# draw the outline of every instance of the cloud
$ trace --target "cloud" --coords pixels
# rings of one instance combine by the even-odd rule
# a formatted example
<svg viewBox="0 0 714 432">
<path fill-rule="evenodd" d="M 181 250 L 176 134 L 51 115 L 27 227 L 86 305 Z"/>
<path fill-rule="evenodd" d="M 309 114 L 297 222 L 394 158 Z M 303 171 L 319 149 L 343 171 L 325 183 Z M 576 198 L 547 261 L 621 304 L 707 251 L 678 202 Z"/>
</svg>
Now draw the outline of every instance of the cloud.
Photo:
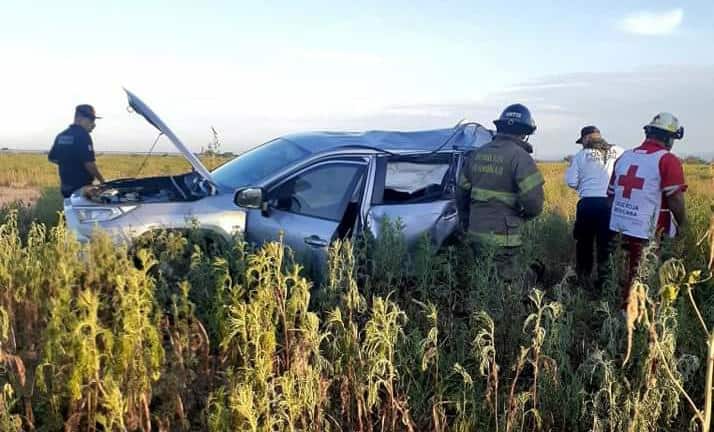
<svg viewBox="0 0 714 432">
<path fill-rule="evenodd" d="M 535 82 L 531 82 L 508 87 L 503 90 L 503 92 L 517 93 L 519 92 L 533 90 L 542 90 L 555 88 L 568 87 L 583 87 L 589 84 L 586 82 Z"/>
<path fill-rule="evenodd" d="M 675 113 L 685 124 L 686 137 L 674 147 L 678 155 L 711 153 L 711 108 L 714 104 L 714 66 L 660 66 L 615 73 L 570 73 L 513 83 L 499 91 L 475 98 L 471 92 L 422 96 L 414 87 L 419 81 L 402 84 L 406 76 L 394 60 L 360 52 L 284 50 L 262 58 L 256 64 L 228 58 L 214 61 L 187 62 L 179 58 L 153 56 L 149 57 L 111 54 L 82 63 L 82 56 L 68 57 L 48 51 L 10 50 L 0 89 L 8 103 L 0 106 L 0 147 L 47 149 L 58 131 L 69 123 L 75 102 L 92 102 L 105 117 L 93 135 L 100 150 L 148 150 L 156 133 L 144 120 L 125 111 L 126 99 L 120 87 L 126 86 L 147 102 L 191 149 L 197 150 L 210 140 L 210 125 L 217 127 L 228 151 L 241 151 L 282 134 L 310 130 L 365 130 L 374 129 L 415 130 L 450 127 L 463 118 L 489 126 L 506 105 L 516 102 L 525 103 L 533 111 L 539 132 L 532 138 L 538 158 L 558 158 L 578 150 L 574 142 L 582 125 L 596 123 L 610 141 L 631 148 L 642 139 L 642 126 L 661 110 Z M 174 151 L 168 140 L 161 139 L 155 151 Z M 74 72 L 78 63 L 88 72 L 80 77 Z M 0 41 L 0 52 L 8 53 Z"/>
<path fill-rule="evenodd" d="M 683 20 L 684 13 L 682 9 L 673 9 L 668 11 L 656 12 L 643 11 L 632 13 L 625 17 L 620 21 L 619 26 L 623 31 L 634 34 L 651 36 L 672 34 L 681 24 Z"/>
<path fill-rule="evenodd" d="M 510 97 L 534 100 L 531 108 L 538 123 L 538 131 L 533 140 L 540 157 L 555 158 L 578 150 L 573 141 L 582 125 L 594 123 L 599 126 L 608 140 L 627 148 L 637 145 L 643 138 L 642 126 L 661 110 L 675 113 L 684 123 L 687 133 L 684 140 L 677 142 L 674 149 L 676 154 L 704 154 L 709 151 L 710 135 L 710 108 L 714 103 L 714 83 L 711 79 L 714 73 L 714 66 L 696 66 L 666 65 L 654 67 L 640 68 L 628 72 L 608 73 L 580 73 L 555 76 L 538 81 L 539 84 L 562 84 L 555 86 L 541 85 L 529 87 L 526 82 L 521 91 L 515 93 L 509 92 Z M 671 76 L 686 76 L 683 80 L 672 81 Z M 494 94 L 489 99 L 501 99 L 503 94 Z M 568 86 L 575 83 L 587 85 Z"/>
<path fill-rule="evenodd" d="M 560 159 L 565 155 L 574 153 L 580 148 L 574 143 L 582 126 L 589 124 L 597 124 L 609 141 L 629 149 L 639 144 L 643 138 L 642 126 L 660 111 L 671 111 L 681 119 L 686 129 L 686 137 L 675 145 L 674 152 L 679 155 L 693 154 L 711 157 L 710 107 L 714 105 L 714 66 L 684 66 L 668 65 L 636 69 L 628 72 L 606 73 L 570 73 L 516 84 L 501 91 L 492 93 L 481 100 L 470 102 L 393 106 L 382 112 L 376 112 L 365 118 L 353 119 L 336 125 L 357 129 L 364 128 L 423 129 L 449 126 L 461 118 L 476 121 L 488 127 L 493 127 L 491 122 L 509 103 L 522 102 L 530 108 L 538 125 L 538 130 L 531 140 L 535 147 L 536 157 L 543 159 Z M 687 76 L 685 80 L 672 81 L 671 76 Z"/>
</svg>

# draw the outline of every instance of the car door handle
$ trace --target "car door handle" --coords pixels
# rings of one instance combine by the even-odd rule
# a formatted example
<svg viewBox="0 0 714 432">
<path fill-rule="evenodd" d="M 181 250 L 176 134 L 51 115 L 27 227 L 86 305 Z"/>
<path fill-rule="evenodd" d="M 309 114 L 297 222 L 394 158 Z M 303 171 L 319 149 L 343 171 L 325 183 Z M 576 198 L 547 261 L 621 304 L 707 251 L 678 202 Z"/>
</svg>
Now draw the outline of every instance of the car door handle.
<svg viewBox="0 0 714 432">
<path fill-rule="evenodd" d="M 328 246 L 329 241 L 322 239 L 316 235 L 311 235 L 313 236 L 306 237 L 304 238 L 304 242 L 309 245 L 315 247 L 324 247 Z"/>
<path fill-rule="evenodd" d="M 446 221 L 450 221 L 458 217 L 458 211 L 456 210 L 452 210 L 448 212 L 443 214 L 442 215 L 442 219 Z"/>
</svg>

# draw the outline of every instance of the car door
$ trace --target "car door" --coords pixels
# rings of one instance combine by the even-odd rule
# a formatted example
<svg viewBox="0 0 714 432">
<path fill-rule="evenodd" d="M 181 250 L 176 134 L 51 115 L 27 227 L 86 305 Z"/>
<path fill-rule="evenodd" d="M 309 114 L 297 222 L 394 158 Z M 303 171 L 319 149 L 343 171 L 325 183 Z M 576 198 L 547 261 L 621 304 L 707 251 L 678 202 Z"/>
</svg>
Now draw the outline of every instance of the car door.
<svg viewBox="0 0 714 432">
<path fill-rule="evenodd" d="M 284 243 L 290 247 L 300 262 L 305 265 L 310 273 L 321 274 L 327 261 L 328 245 L 335 239 L 348 206 L 358 190 L 364 182 L 367 163 L 360 159 L 341 159 L 321 162 L 292 174 L 269 187 L 266 192 L 268 212 L 252 211 L 248 218 L 246 236 L 249 241 L 259 244 L 264 242 L 278 240 L 282 235 Z"/>
<path fill-rule="evenodd" d="M 401 222 L 408 246 L 413 246 L 423 235 L 429 235 L 435 247 L 439 247 L 458 228 L 458 214 L 455 196 L 455 182 L 459 159 L 459 154 L 445 153 L 437 155 L 420 155 L 386 156 L 378 158 L 376 164 L 375 177 L 370 209 L 367 214 L 367 224 L 377 237 L 382 226 L 386 220 Z"/>
</svg>

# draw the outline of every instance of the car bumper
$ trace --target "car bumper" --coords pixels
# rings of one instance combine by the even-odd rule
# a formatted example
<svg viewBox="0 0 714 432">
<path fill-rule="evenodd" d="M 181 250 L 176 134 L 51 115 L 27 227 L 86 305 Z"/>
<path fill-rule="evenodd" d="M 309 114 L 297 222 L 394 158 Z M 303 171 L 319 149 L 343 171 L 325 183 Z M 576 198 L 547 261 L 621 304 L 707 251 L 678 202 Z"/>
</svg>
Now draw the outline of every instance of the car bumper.
<svg viewBox="0 0 714 432">
<path fill-rule="evenodd" d="M 100 223 L 80 223 L 77 213 L 72 206 L 70 199 L 64 199 L 64 216 L 66 225 L 69 231 L 72 232 L 80 243 L 88 243 L 95 231 L 100 230 L 108 235 L 113 242 L 117 244 L 123 243 L 127 243 L 131 240 L 132 236 L 120 227 L 114 226 L 110 224 Z"/>
<path fill-rule="evenodd" d="M 225 210 L 225 206 L 217 206 L 207 199 L 200 204 L 194 203 L 194 207 L 189 210 L 194 213 L 189 214 L 186 208 L 177 208 L 170 203 L 162 204 L 147 204 L 114 219 L 102 222 L 90 223 L 80 223 L 75 206 L 82 206 L 87 205 L 75 199 L 74 203 L 66 199 L 64 207 L 66 224 L 68 228 L 80 242 L 88 242 L 96 231 L 100 230 L 110 237 L 115 244 L 129 243 L 134 239 L 148 232 L 164 229 L 173 230 L 183 230 L 196 228 L 217 234 L 229 241 L 236 234 L 244 234 L 246 225 L 246 212 L 237 209 Z"/>
</svg>

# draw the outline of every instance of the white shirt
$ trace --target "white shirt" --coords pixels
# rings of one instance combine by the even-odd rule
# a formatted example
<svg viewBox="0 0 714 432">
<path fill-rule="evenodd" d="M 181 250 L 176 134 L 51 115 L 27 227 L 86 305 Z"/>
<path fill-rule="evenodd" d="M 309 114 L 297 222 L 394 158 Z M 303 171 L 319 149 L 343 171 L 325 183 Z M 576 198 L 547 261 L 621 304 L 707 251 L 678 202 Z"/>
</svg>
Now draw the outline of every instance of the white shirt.
<svg viewBox="0 0 714 432">
<path fill-rule="evenodd" d="M 603 158 L 603 152 L 593 149 L 583 149 L 574 156 L 569 167 L 566 172 L 565 177 L 568 186 L 577 190 L 580 198 L 593 197 L 607 197 L 607 190 L 609 182 L 614 166 L 616 160 L 623 154 L 624 150 L 620 147 L 613 145 L 609 150 L 606 158 Z"/>
</svg>

